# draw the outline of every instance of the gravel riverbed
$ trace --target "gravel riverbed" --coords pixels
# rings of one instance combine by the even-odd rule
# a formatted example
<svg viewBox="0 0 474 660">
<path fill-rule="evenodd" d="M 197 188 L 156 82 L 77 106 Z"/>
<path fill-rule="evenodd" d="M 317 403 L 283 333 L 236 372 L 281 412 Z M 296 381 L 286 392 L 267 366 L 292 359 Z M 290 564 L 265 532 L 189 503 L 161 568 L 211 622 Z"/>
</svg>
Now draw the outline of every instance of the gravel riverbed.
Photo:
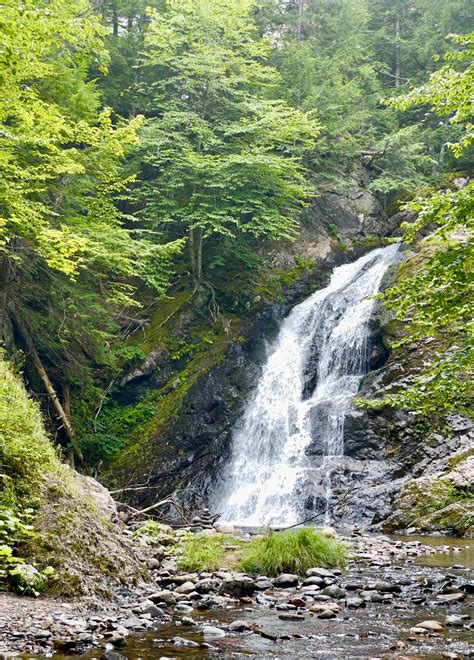
<svg viewBox="0 0 474 660">
<path fill-rule="evenodd" d="M 474 586 L 470 553 L 474 543 L 463 539 L 437 541 L 433 547 L 428 539 L 422 541 L 365 535 L 347 539 L 351 545 L 353 558 L 344 572 L 315 567 L 303 578 L 293 575 L 281 575 L 276 578 L 254 577 L 228 571 L 182 574 L 165 564 L 152 571 L 153 583 L 144 583 L 132 591 L 124 588 L 116 592 L 116 603 L 110 604 L 96 599 L 64 602 L 43 598 L 33 600 L 0 593 L 0 658 L 18 655 L 24 659 L 54 654 L 57 660 L 71 654 L 84 658 L 109 660 L 171 657 L 270 657 L 365 658 L 369 657 L 418 658 L 455 658 L 474 657 L 472 609 L 474 605 Z"/>
</svg>

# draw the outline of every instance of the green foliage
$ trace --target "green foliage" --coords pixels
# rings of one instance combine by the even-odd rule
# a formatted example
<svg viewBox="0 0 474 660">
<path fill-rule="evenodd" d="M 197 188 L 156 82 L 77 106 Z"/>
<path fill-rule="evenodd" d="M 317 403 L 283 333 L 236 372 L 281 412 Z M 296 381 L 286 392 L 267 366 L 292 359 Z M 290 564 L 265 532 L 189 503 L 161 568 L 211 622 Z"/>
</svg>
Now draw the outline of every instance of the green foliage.
<svg viewBox="0 0 474 660">
<path fill-rule="evenodd" d="M 472 96 L 472 89 L 474 85 L 474 33 L 452 37 L 452 41 L 460 46 L 459 50 L 447 52 L 444 57 L 449 63 L 432 73 L 427 83 L 412 89 L 406 94 L 401 97 L 389 100 L 387 103 L 404 110 L 420 105 L 429 104 L 433 112 L 442 117 L 448 117 L 449 124 L 460 124 L 464 126 L 463 134 L 458 143 L 450 145 L 456 156 L 460 156 L 463 151 L 468 148 L 474 138 L 474 126 L 471 121 L 474 114 L 474 100 Z"/>
<path fill-rule="evenodd" d="M 19 495 L 32 492 L 42 479 L 45 472 L 54 469 L 59 463 L 53 448 L 48 439 L 43 426 L 39 407 L 28 395 L 18 375 L 15 374 L 0 352 L 0 468 L 2 489 L 0 493 L 0 502 L 3 494 L 7 493 L 9 501 L 15 497 L 15 493 Z M 14 494 L 9 489 L 9 484 L 14 484 Z"/>
<path fill-rule="evenodd" d="M 336 539 L 324 536 L 318 531 L 311 528 L 296 529 L 266 534 L 263 538 L 252 541 L 244 550 L 244 557 L 240 564 L 241 569 L 251 574 L 276 575 L 286 572 L 304 575 L 309 568 L 318 566 L 325 567 L 343 567 L 347 559 L 347 549 L 345 545 Z"/>
<path fill-rule="evenodd" d="M 21 543 L 34 535 L 34 528 L 31 523 L 33 518 L 34 513 L 34 509 L 25 509 L 20 512 L 17 509 L 0 504 L 0 584 L 7 582 L 17 566 L 25 561 L 22 557 L 17 555 L 17 550 Z"/>
<path fill-rule="evenodd" d="M 229 551 L 225 546 L 234 545 L 241 545 L 236 539 L 222 534 L 217 534 L 209 536 L 203 536 L 191 534 L 183 540 L 180 546 L 180 553 L 178 563 L 178 569 L 186 571 L 215 571 L 224 568 L 225 558 Z"/>
<path fill-rule="evenodd" d="M 384 304 L 394 310 L 396 318 L 405 322 L 405 334 L 398 344 L 434 341 L 421 374 L 402 392 L 368 404 L 374 406 L 382 404 L 407 408 L 419 413 L 446 413 L 454 409 L 469 413 L 472 409 L 473 339 L 472 309 L 474 301 L 472 285 L 473 246 L 472 221 L 474 214 L 474 185 L 472 181 L 463 187 L 437 191 L 426 197 L 418 198 L 407 204 L 407 208 L 417 213 L 415 221 L 404 225 L 404 240 L 414 242 L 423 230 L 432 232 L 420 243 L 422 259 L 416 261 L 417 269 L 402 276 L 384 294 Z M 391 102 L 403 108 L 430 103 L 437 114 L 450 115 L 450 121 L 464 127 L 463 137 L 453 148 L 457 154 L 470 143 L 471 125 L 468 120 L 468 108 L 472 106 L 472 83 L 473 67 L 472 63 L 461 71 L 446 67 L 432 74 L 427 84 Z M 471 36 L 456 39 L 466 49 L 455 57 L 463 63 L 473 55 L 473 40 Z"/>
<path fill-rule="evenodd" d="M 144 41 L 143 76 L 148 90 L 147 111 L 152 117 L 144 128 L 141 149 L 138 154 L 143 165 L 142 180 L 137 199 L 144 207 L 141 214 L 155 228 L 189 235 L 192 271 L 198 281 L 201 276 L 201 252 L 203 243 L 214 237 L 229 239 L 246 233 L 256 239 L 265 236 L 275 239 L 294 237 L 299 210 L 309 195 L 301 163 L 302 156 L 313 144 L 320 127 L 312 116 L 290 107 L 283 101 L 271 99 L 267 94 L 279 76 L 267 63 L 270 47 L 268 41 L 259 39 L 252 18 L 252 3 L 247 0 L 210 2 L 206 0 L 165 2 L 165 10 L 151 13 L 152 19 Z"/>
<path fill-rule="evenodd" d="M 79 448 L 87 464 L 96 465 L 109 462 L 124 446 L 126 440 L 132 432 L 152 418 L 156 411 L 156 405 L 151 402 L 143 401 L 136 404 L 121 407 L 114 403 L 107 405 L 86 431 L 80 433 L 79 442 Z"/>
<path fill-rule="evenodd" d="M 101 108 L 97 84 L 89 79 L 89 67 L 94 65 L 99 75 L 106 75 L 107 52 L 104 46 L 105 27 L 91 9 L 88 0 L 29 0 L 25 3 L 2 2 L 1 25 L 0 81 L 7 91 L 0 100 L 0 165 L 3 173 L 0 188 L 0 286 L 2 293 L 0 328 L 8 340 L 8 322 L 21 313 L 58 394 L 64 386 L 80 385 L 92 401 L 86 403 L 91 408 L 94 404 L 93 369 L 98 368 L 110 378 L 117 364 L 112 345 L 119 331 L 118 317 L 126 307 L 141 306 L 133 294 L 139 280 L 160 296 L 168 286 L 170 261 L 180 248 L 179 240 L 172 245 L 160 245 L 133 226 L 118 207 L 124 204 L 135 175 L 124 170 L 125 157 L 138 142 L 138 131 L 143 119 L 140 115 L 123 122 L 108 108 Z"/>
</svg>

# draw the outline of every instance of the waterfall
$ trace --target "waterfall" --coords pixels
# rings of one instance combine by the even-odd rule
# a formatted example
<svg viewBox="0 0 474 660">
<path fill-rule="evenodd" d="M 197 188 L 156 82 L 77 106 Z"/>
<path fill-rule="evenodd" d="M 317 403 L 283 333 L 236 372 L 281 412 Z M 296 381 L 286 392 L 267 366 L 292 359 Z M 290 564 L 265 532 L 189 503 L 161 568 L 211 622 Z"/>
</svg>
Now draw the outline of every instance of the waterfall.
<svg viewBox="0 0 474 660">
<path fill-rule="evenodd" d="M 344 452 L 344 418 L 367 370 L 370 345 L 370 321 L 376 302 L 373 298 L 388 267 L 395 262 L 398 244 L 371 251 L 354 262 L 336 268 L 327 287 L 316 292 L 292 310 L 283 322 L 276 340 L 267 349 L 267 360 L 257 386 L 247 405 L 243 415 L 233 432 L 231 457 L 223 467 L 211 503 L 226 521 L 249 526 L 272 525 L 290 525 L 299 522 L 304 513 L 305 485 L 318 479 L 321 484 L 321 497 L 326 508 L 326 523 L 330 518 L 328 503 L 331 497 L 331 466 L 340 462 Z M 320 457 L 318 466 L 307 450 L 315 446 Z"/>
</svg>

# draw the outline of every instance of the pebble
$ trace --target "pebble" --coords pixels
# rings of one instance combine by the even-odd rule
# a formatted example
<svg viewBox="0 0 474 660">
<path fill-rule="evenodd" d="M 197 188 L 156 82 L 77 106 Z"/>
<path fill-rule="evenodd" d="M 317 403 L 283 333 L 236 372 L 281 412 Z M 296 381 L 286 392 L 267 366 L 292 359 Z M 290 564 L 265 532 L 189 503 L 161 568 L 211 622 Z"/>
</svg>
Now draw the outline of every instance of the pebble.
<svg viewBox="0 0 474 660">
<path fill-rule="evenodd" d="M 282 620 L 291 621 L 301 621 L 305 619 L 304 615 L 296 613 L 297 612 L 288 612 L 286 613 L 282 613 L 278 615 L 278 618 Z"/>
<path fill-rule="evenodd" d="M 206 637 L 225 637 L 226 634 L 225 631 L 219 628 L 212 626 L 204 626 L 202 629 L 202 634 Z"/>
<path fill-rule="evenodd" d="M 365 601 L 361 598 L 353 597 L 354 598 L 349 598 L 346 600 L 346 604 L 348 608 L 354 608 L 352 609 L 360 608 L 364 608 L 367 606 Z"/>
<path fill-rule="evenodd" d="M 458 593 L 440 594 L 439 594 L 437 598 L 438 602 L 445 603 L 453 603 L 460 602 L 464 600 L 465 600 L 466 595 L 465 594 L 461 592 L 456 592 Z"/>
<path fill-rule="evenodd" d="M 231 623 L 227 626 L 227 630 L 234 632 L 242 632 L 252 630 L 251 626 L 246 622 L 242 620 L 236 620 Z"/>
<path fill-rule="evenodd" d="M 439 621 L 433 620 L 426 620 L 419 623 L 418 623 L 416 627 L 433 632 L 442 632 L 443 630 L 443 626 Z"/>
<path fill-rule="evenodd" d="M 193 607 L 189 605 L 178 603 L 174 608 L 175 611 L 179 613 L 188 614 L 192 612 L 193 611 Z"/>
<path fill-rule="evenodd" d="M 331 609 L 327 609 L 325 610 L 316 616 L 320 619 L 332 619 L 337 617 L 336 612 Z"/>
</svg>

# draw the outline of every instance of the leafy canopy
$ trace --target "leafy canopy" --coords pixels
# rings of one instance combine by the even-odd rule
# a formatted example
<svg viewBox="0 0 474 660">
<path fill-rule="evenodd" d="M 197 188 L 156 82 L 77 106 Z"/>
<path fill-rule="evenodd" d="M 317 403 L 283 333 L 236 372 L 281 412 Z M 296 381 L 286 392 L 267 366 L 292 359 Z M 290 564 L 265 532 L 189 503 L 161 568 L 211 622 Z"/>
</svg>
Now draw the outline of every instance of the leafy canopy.
<svg viewBox="0 0 474 660">
<path fill-rule="evenodd" d="M 469 411 L 472 401 L 473 332 L 472 311 L 474 301 L 472 284 L 473 252 L 474 183 L 464 180 L 452 188 L 438 191 L 426 197 L 419 197 L 406 206 L 416 213 L 416 221 L 404 224 L 404 239 L 410 243 L 417 239 L 420 231 L 434 228 L 420 244 L 420 257 L 414 270 L 399 279 L 384 295 L 386 305 L 395 311 L 396 317 L 406 322 L 406 333 L 401 343 L 435 341 L 422 374 L 405 390 L 398 394 L 385 398 L 383 402 L 396 406 L 404 406 L 417 412 L 435 412 L 444 413 L 454 409 Z M 415 105 L 429 104 L 438 115 L 448 117 L 451 123 L 460 125 L 462 132 L 459 142 L 450 146 L 458 157 L 472 141 L 473 75 L 474 33 L 453 39 L 464 49 L 447 55 L 446 60 L 461 63 L 461 69 L 449 64 L 432 74 L 427 83 L 389 102 L 399 108 L 407 109 Z"/>
<path fill-rule="evenodd" d="M 233 237 L 243 232 L 255 237 L 288 238 L 294 236 L 298 212 L 309 193 L 301 163 L 302 156 L 313 145 L 320 126 L 311 115 L 295 109 L 283 101 L 269 98 L 279 74 L 267 64 L 270 48 L 269 41 L 259 38 L 252 16 L 253 3 L 248 0 L 196 0 L 168 0 L 163 12 L 152 11 L 142 64 L 149 97 L 147 111 L 152 117 L 144 130 L 140 158 L 144 164 L 139 196 L 143 209 L 142 214 L 155 227 L 169 228 L 184 236 L 198 228 L 205 238 L 212 236 Z"/>
</svg>

